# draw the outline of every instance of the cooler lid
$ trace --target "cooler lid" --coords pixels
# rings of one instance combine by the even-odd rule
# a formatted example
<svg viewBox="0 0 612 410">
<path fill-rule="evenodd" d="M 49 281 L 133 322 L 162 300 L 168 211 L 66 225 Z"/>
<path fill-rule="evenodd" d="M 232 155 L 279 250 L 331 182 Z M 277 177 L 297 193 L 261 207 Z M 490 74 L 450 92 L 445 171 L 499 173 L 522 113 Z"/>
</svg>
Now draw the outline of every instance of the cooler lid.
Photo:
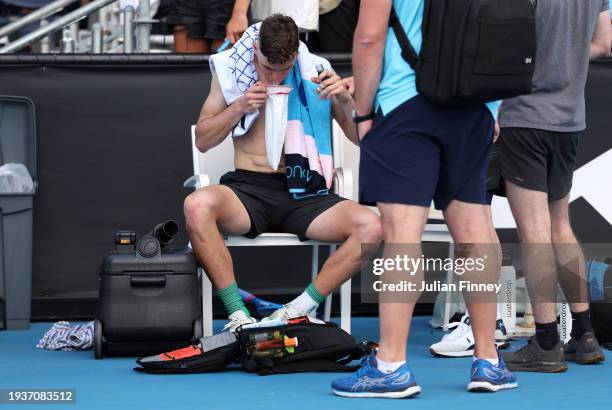
<svg viewBox="0 0 612 410">
<path fill-rule="evenodd" d="M 145 273 L 154 274 L 157 272 L 169 273 L 177 275 L 190 275 L 195 274 L 197 266 L 194 255 L 190 252 L 183 250 L 165 250 L 160 257 L 150 258 L 137 257 L 135 253 L 120 253 L 112 252 L 103 259 L 101 271 L 101 275 L 122 275 L 126 273 Z"/>
<path fill-rule="evenodd" d="M 0 166 L 9 163 L 21 163 L 26 167 L 36 185 L 36 133 L 34 104 L 29 98 L 17 96 L 4 96 L 0 95 Z"/>
</svg>

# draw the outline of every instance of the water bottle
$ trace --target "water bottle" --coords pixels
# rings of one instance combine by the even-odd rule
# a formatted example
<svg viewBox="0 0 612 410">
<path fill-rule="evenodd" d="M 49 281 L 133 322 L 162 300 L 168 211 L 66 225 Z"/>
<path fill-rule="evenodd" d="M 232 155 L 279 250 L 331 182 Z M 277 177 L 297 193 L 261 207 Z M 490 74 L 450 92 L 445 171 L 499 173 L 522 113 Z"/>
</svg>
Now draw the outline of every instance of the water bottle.
<svg viewBox="0 0 612 410">
<path fill-rule="evenodd" d="M 516 271 L 512 262 L 512 254 L 508 252 L 504 252 L 502 255 L 502 265 L 500 275 L 500 284 L 502 285 L 498 296 L 498 306 L 499 312 L 508 333 L 510 335 L 515 332 L 516 324 Z"/>
</svg>

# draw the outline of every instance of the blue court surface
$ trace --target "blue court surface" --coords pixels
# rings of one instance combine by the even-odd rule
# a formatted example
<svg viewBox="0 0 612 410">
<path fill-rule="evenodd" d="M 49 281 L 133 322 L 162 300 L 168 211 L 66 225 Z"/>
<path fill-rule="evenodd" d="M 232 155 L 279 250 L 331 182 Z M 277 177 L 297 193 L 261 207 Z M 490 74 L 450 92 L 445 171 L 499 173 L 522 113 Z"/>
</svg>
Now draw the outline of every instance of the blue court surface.
<svg viewBox="0 0 612 410">
<path fill-rule="evenodd" d="M 107 358 L 95 361 L 92 351 L 74 352 L 36 350 L 35 344 L 49 327 L 51 323 L 35 323 L 29 331 L 0 331 L 0 389 L 54 388 L 76 389 L 76 404 L 0 404 L 0 409 L 39 409 L 49 407 L 53 409 L 191 409 L 204 410 L 215 409 L 266 410 L 365 409 L 518 409 L 612 409 L 612 354 L 606 350 L 607 361 L 603 365 L 583 366 L 569 363 L 569 371 L 561 374 L 518 373 L 519 389 L 490 394 L 466 392 L 472 358 L 444 359 L 431 357 L 428 350 L 430 344 L 440 339 L 442 332 L 428 328 L 426 317 L 419 317 L 414 320 L 409 349 L 409 361 L 424 392 L 415 398 L 404 400 L 378 399 L 352 399 L 336 397 L 330 392 L 329 383 L 340 374 L 320 373 L 262 376 L 235 370 L 218 373 L 187 375 L 149 375 L 133 371 L 134 358 Z M 359 340 L 378 340 L 378 320 L 374 318 L 353 318 L 353 334 Z M 513 348 L 521 346 L 522 342 L 513 342 Z M 215 325 L 217 330 L 224 324 L 218 321 Z"/>
</svg>

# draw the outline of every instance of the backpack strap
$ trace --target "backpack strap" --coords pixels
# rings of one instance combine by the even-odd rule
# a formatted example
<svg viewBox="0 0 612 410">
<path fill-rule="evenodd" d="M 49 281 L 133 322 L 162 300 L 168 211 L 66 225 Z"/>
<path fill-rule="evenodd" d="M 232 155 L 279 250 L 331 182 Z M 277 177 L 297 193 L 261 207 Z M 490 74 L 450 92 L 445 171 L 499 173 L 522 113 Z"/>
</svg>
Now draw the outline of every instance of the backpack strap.
<svg viewBox="0 0 612 410">
<path fill-rule="evenodd" d="M 416 71 L 421 62 L 421 60 L 414 48 L 410 42 L 404 30 L 393 6 L 392 5 L 391 12 L 389 21 L 389 25 L 393 30 L 400 46 L 402 51 L 401 54 L 403 59 L 409 64 L 412 69 Z"/>
<path fill-rule="evenodd" d="M 377 343 L 366 341 L 363 342 L 358 344 L 346 357 L 336 361 L 337 364 L 346 365 L 352 361 L 360 359 L 366 356 L 370 355 L 373 350 L 377 345 Z M 355 367 L 360 367 L 358 366 L 352 366 Z"/>
</svg>

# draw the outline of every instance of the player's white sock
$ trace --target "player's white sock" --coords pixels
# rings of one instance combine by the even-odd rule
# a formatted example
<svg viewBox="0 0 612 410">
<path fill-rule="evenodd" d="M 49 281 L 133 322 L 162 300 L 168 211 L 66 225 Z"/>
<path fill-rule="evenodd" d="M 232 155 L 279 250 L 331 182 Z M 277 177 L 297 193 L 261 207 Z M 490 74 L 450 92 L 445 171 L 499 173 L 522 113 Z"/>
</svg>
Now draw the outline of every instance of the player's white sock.
<svg viewBox="0 0 612 410">
<path fill-rule="evenodd" d="M 494 359 L 483 358 L 482 360 L 485 360 L 492 364 L 493 366 L 498 367 L 499 367 L 499 360 L 498 358 Z M 473 359 L 473 361 L 480 359 L 474 356 Z"/>
<path fill-rule="evenodd" d="M 295 299 L 288 304 L 301 316 L 310 313 L 317 308 L 319 304 L 305 291 Z"/>
<path fill-rule="evenodd" d="M 377 358 L 377 369 L 384 373 L 391 373 L 395 371 L 401 366 L 406 363 L 406 361 L 394 362 L 387 362 Z"/>
</svg>

